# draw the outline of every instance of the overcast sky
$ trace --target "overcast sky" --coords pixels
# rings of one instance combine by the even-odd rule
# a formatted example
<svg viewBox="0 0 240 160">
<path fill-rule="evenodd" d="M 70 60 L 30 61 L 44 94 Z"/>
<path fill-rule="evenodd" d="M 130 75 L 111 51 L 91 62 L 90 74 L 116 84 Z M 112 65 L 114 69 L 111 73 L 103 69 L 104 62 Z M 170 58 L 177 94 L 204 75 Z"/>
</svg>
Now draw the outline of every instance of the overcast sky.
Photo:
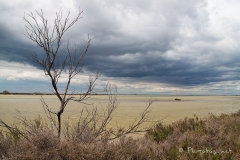
<svg viewBox="0 0 240 160">
<path fill-rule="evenodd" d="M 44 15 L 48 20 L 51 28 L 56 13 L 61 7 L 65 16 L 69 10 L 71 20 L 78 12 L 79 8 L 84 10 L 83 17 L 71 28 L 67 31 L 63 40 L 63 47 L 59 55 L 60 59 L 65 57 L 64 47 L 68 39 L 79 46 L 84 47 L 87 36 L 95 37 L 91 44 L 89 52 L 85 60 L 84 73 L 76 77 L 71 88 L 79 92 L 85 88 L 89 73 L 93 75 L 100 70 L 102 74 L 95 89 L 99 89 L 108 81 L 117 85 L 120 93 L 173 95 L 177 94 L 186 95 L 240 95 L 240 0 L 234 0 L 140 0 L 70 0 L 66 1 L 60 0 L 43 0 L 39 1 L 25 0 L 0 0 L 0 91 L 7 90 L 11 92 L 42 92 L 47 93 L 52 91 L 50 82 L 40 67 L 26 60 L 33 52 L 41 57 L 45 56 L 43 50 L 24 36 L 26 22 L 23 21 L 24 12 L 43 10 Z M 66 82 L 64 77 L 67 74 L 64 73 L 58 87 L 63 88 Z"/>
</svg>

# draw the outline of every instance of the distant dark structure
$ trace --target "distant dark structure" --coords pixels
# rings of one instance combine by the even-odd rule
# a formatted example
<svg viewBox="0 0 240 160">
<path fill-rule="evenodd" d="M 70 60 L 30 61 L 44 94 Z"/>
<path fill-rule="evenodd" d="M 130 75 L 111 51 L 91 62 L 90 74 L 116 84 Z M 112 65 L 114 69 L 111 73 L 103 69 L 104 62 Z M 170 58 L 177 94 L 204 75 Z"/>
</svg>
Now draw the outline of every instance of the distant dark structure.
<svg viewBox="0 0 240 160">
<path fill-rule="evenodd" d="M 181 101 L 181 99 L 177 98 L 175 98 L 175 101 Z"/>
</svg>

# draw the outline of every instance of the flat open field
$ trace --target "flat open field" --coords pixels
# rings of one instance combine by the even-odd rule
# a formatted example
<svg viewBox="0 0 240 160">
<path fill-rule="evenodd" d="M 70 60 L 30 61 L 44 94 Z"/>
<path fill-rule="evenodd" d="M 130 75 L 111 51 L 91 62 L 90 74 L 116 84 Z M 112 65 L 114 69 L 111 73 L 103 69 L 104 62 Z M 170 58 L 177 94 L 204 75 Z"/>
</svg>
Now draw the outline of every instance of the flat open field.
<svg viewBox="0 0 240 160">
<path fill-rule="evenodd" d="M 240 109 L 240 96 L 154 96 L 132 95 L 119 95 L 118 99 L 120 102 L 119 106 L 113 115 L 113 120 L 109 125 L 113 127 L 117 125 L 127 127 L 133 120 L 137 118 L 139 114 L 145 107 L 149 99 L 154 99 L 156 100 L 151 107 L 152 110 L 148 116 L 156 120 L 160 120 L 166 117 L 162 123 L 167 124 L 176 121 L 185 117 L 191 117 L 195 114 L 199 117 L 204 117 L 211 113 L 218 115 L 222 113 L 228 113 L 235 112 Z M 45 115 L 40 99 L 42 97 L 38 95 L 0 95 L 0 119 L 4 120 L 5 122 L 12 123 L 14 119 L 13 116 L 17 113 L 16 110 L 20 111 L 22 115 L 28 118 L 32 118 L 36 117 L 40 114 L 44 119 Z M 91 106 L 77 103 L 75 102 L 70 102 L 66 108 L 63 114 L 63 119 L 71 121 L 76 121 L 80 115 L 81 110 L 85 107 L 91 108 Z M 108 100 L 106 96 L 93 96 L 85 103 L 94 103 L 94 105 L 100 108 L 105 106 L 107 104 Z M 54 110 L 58 110 L 59 103 L 56 97 L 51 95 L 44 95 L 43 97 L 49 106 Z M 182 101 L 175 101 L 175 98 L 180 98 Z"/>
</svg>

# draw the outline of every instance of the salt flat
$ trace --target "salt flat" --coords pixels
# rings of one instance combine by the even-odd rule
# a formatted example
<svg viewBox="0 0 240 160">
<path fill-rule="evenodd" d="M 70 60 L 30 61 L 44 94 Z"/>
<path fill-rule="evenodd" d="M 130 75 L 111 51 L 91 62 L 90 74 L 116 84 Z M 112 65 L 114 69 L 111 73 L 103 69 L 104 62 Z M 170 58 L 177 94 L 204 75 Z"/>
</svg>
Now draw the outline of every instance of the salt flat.
<svg viewBox="0 0 240 160">
<path fill-rule="evenodd" d="M 120 103 L 117 109 L 112 116 L 113 118 L 110 127 L 118 126 L 127 127 L 129 123 L 133 121 L 138 117 L 140 112 L 143 111 L 147 103 L 150 99 L 155 100 L 151 107 L 151 111 L 148 116 L 154 120 L 160 120 L 164 119 L 162 122 L 166 124 L 176 121 L 185 117 L 191 117 L 195 114 L 199 117 L 204 117 L 211 113 L 218 115 L 222 113 L 229 113 L 234 112 L 240 109 L 240 96 L 160 96 L 138 95 L 118 95 L 118 99 Z M 33 118 L 39 115 L 44 118 L 45 114 L 40 100 L 41 96 L 39 95 L 0 95 L 0 119 L 1 119 L 7 122 L 12 123 L 14 120 L 13 116 L 17 113 L 16 110 L 20 111 L 22 115 L 28 118 Z M 92 106 L 90 105 L 81 104 L 76 102 L 70 102 L 66 108 L 63 114 L 63 119 L 71 122 L 73 121 L 77 121 L 80 115 L 81 110 L 85 107 L 91 109 Z M 107 97 L 103 95 L 93 96 L 85 103 L 92 104 L 101 110 L 107 105 L 108 101 Z M 55 96 L 51 95 L 44 95 L 43 97 L 48 105 L 53 109 L 57 111 L 59 104 L 58 100 Z M 175 101 L 175 97 L 181 99 L 181 101 Z"/>
</svg>

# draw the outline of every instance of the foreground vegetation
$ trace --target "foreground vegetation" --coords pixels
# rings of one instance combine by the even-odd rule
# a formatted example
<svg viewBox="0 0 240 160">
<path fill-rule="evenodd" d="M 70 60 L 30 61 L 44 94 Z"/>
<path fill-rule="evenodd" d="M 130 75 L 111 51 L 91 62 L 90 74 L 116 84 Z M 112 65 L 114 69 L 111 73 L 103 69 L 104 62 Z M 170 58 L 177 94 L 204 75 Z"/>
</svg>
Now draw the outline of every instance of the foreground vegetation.
<svg viewBox="0 0 240 160">
<path fill-rule="evenodd" d="M 205 119 L 200 119 L 196 116 L 193 118 L 186 118 L 177 122 L 165 126 L 160 123 L 146 133 L 144 137 L 137 139 L 127 136 L 123 136 L 116 140 L 110 141 L 109 133 L 104 134 L 100 139 L 96 140 L 91 138 L 91 132 L 84 131 L 85 133 L 78 134 L 82 131 L 76 125 L 70 128 L 65 126 L 64 133 L 60 140 L 52 126 L 45 124 L 38 118 L 33 121 L 28 121 L 24 127 L 25 131 L 20 133 L 16 130 L 12 130 L 6 134 L 2 131 L 3 134 L 0 137 L 0 155 L 2 159 L 231 159 L 235 160 L 240 158 L 240 111 L 237 112 L 230 115 L 223 114 L 219 116 L 211 115 Z"/>
</svg>

